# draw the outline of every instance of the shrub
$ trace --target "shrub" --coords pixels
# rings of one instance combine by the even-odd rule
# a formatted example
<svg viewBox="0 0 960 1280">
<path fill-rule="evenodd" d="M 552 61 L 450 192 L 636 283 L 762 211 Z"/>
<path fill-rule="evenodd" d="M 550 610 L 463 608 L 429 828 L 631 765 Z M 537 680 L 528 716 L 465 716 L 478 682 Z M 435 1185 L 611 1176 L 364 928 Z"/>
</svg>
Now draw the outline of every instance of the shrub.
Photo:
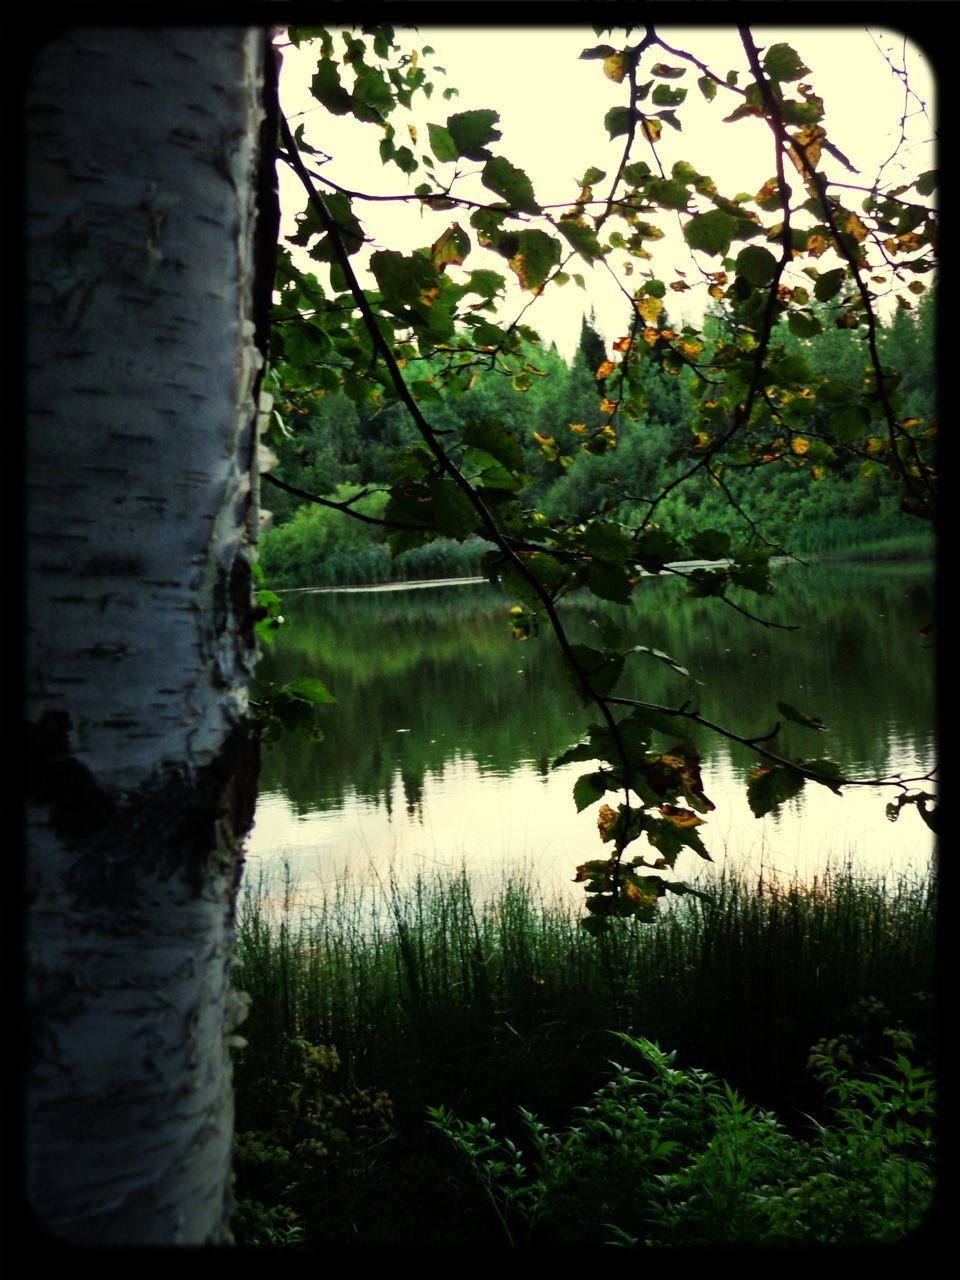
<svg viewBox="0 0 960 1280">
<path fill-rule="evenodd" d="M 521 1140 L 500 1137 L 490 1120 L 463 1121 L 445 1107 L 429 1109 L 429 1122 L 446 1136 L 472 1169 L 508 1243 L 656 1246 L 720 1244 L 756 1245 L 885 1243 L 902 1239 L 921 1225 L 933 1202 L 932 1145 L 933 1085 L 930 1076 L 899 1054 L 887 1074 L 851 1079 L 829 1058 L 816 1064 L 835 1109 L 829 1125 L 816 1124 L 810 1139 L 789 1136 L 772 1113 L 748 1105 L 736 1090 L 705 1072 L 674 1067 L 675 1058 L 648 1040 L 619 1037 L 640 1059 L 639 1069 L 614 1064 L 614 1075 L 562 1131 L 552 1131 L 521 1108 Z"/>
</svg>

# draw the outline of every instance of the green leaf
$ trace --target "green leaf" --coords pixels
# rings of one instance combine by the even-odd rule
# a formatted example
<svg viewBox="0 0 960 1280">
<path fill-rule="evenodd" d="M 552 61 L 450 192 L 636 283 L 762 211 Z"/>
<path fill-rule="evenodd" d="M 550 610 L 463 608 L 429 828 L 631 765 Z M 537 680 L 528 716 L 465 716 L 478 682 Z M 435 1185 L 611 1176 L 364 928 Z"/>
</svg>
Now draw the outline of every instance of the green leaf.
<svg viewBox="0 0 960 1280">
<path fill-rule="evenodd" d="M 447 265 L 458 265 L 462 263 L 469 252 L 471 246 L 469 238 L 458 224 L 454 223 L 445 231 L 441 235 L 431 247 L 430 255 L 433 263 L 440 270 Z"/>
<path fill-rule="evenodd" d="M 602 599 L 618 603 L 624 603 L 629 599 L 633 589 L 633 585 L 623 564 L 605 564 L 597 562 L 591 565 L 587 574 L 586 585 L 592 593 Z"/>
<path fill-rule="evenodd" d="M 394 107 L 393 95 L 388 83 L 377 69 L 364 64 L 356 65 L 357 78 L 352 97 L 354 115 L 359 119 L 373 123 L 379 123 Z"/>
<path fill-rule="evenodd" d="M 675 538 L 664 530 L 650 528 L 633 540 L 633 555 L 643 568 L 651 572 L 659 572 L 665 564 L 681 559 L 681 547 Z"/>
<path fill-rule="evenodd" d="M 645 744 L 650 729 L 657 731 L 673 741 L 683 737 L 685 730 L 683 718 L 671 716 L 653 707 L 635 707 L 624 721 L 619 722 L 622 734 L 628 725 L 635 725 Z"/>
<path fill-rule="evenodd" d="M 802 791 L 805 780 L 803 774 L 789 766 L 777 766 L 772 768 L 760 766 L 750 774 L 747 787 L 748 802 L 753 813 L 758 818 L 778 808 L 781 803 L 797 795 Z"/>
<path fill-rule="evenodd" d="M 595 519 L 588 524 L 583 534 L 582 543 L 584 550 L 591 556 L 612 563 L 621 563 L 631 555 L 633 540 L 621 525 L 613 521 Z"/>
<path fill-rule="evenodd" d="M 846 276 L 846 268 L 838 268 L 821 274 L 817 279 L 814 286 L 814 293 L 817 300 L 823 302 L 831 300 L 841 289 Z"/>
<path fill-rule="evenodd" d="M 561 218 L 557 224 L 557 228 L 565 237 L 574 249 L 587 261 L 592 261 L 604 255 L 594 228 L 580 220 Z"/>
<path fill-rule="evenodd" d="M 697 82 L 698 86 L 704 98 L 708 101 L 712 101 L 716 97 L 717 89 L 717 83 L 711 76 L 701 76 Z"/>
<path fill-rule="evenodd" d="M 810 312 L 802 310 L 792 310 L 788 318 L 788 325 L 790 330 L 795 336 L 803 338 L 815 336 L 823 332 L 822 325 L 818 317 Z"/>
<path fill-rule="evenodd" d="M 652 98 L 653 103 L 659 106 L 670 107 L 680 105 L 685 99 L 688 91 L 684 88 L 673 88 L 668 85 L 658 85 L 653 89 Z"/>
<path fill-rule="evenodd" d="M 811 780 L 827 787 L 837 795 L 842 794 L 841 787 L 845 780 L 839 766 L 833 761 L 826 759 L 819 759 L 807 761 L 797 761 L 804 767 L 822 776 L 815 778 Z"/>
<path fill-rule="evenodd" d="M 351 203 L 348 197 L 338 193 L 324 195 L 324 202 L 339 231 L 339 236 L 347 254 L 352 255 L 360 250 L 364 239 L 362 226 L 352 211 Z M 325 235 L 319 246 L 310 250 L 310 256 L 321 261 L 332 262 L 336 260 L 333 245 L 329 235 Z"/>
<path fill-rule="evenodd" d="M 507 258 L 523 289 L 537 293 L 561 258 L 561 246 L 558 240 L 537 229 L 529 229 L 516 233 L 504 233 L 496 250 Z"/>
<path fill-rule="evenodd" d="M 313 705 L 336 703 L 337 699 L 331 695 L 323 683 L 318 679 L 310 677 L 301 677 L 282 686 L 287 691 Z"/>
<path fill-rule="evenodd" d="M 688 206 L 690 197 L 684 182 L 677 179 L 668 180 L 652 180 L 647 185 L 647 193 L 649 199 L 662 207 L 679 210 L 686 210 Z"/>
<path fill-rule="evenodd" d="M 501 275 L 486 268 L 469 272 L 469 290 L 488 300 L 491 300 L 505 289 L 505 278 Z"/>
<path fill-rule="evenodd" d="M 842 444 L 852 444 L 863 440 L 869 430 L 872 416 L 862 404 L 848 404 L 834 411 L 829 420 L 830 429 L 835 440 Z"/>
<path fill-rule="evenodd" d="M 572 762 L 594 760 L 598 757 L 596 750 L 591 743 L 582 743 L 576 745 L 560 755 L 552 762 L 552 767 L 557 768 Z"/>
<path fill-rule="evenodd" d="M 469 420 L 462 429 L 464 442 L 485 452 L 495 459 L 508 471 L 519 473 L 523 471 L 525 465 L 523 449 L 518 439 L 500 422 L 494 419 L 486 418 L 478 420 Z"/>
<path fill-rule="evenodd" d="M 712 561 L 724 559 L 730 556 L 731 548 L 731 542 L 730 535 L 715 529 L 706 529 L 694 534 L 687 542 L 695 558 Z"/>
<path fill-rule="evenodd" d="M 728 252 L 731 242 L 739 227 L 738 220 L 721 210 L 715 210 L 694 217 L 688 220 L 683 229 L 684 238 L 690 247 L 714 255 L 724 256 Z"/>
<path fill-rule="evenodd" d="M 311 82 L 311 94 L 332 114 L 340 116 L 352 111 L 352 96 L 342 87 L 336 63 L 324 57 L 318 63 L 317 70 Z"/>
<path fill-rule="evenodd" d="M 764 287 L 771 283 L 776 273 L 777 261 L 773 254 L 766 249 L 758 246 L 746 246 L 738 255 L 736 261 L 737 274 L 745 279 L 751 284 L 758 287 Z"/>
<path fill-rule="evenodd" d="M 487 109 L 480 109 L 454 114 L 447 118 L 446 126 L 459 155 L 475 161 L 485 160 L 490 156 L 486 144 L 499 140 L 502 135 L 494 126 L 500 119 L 499 112 Z"/>
<path fill-rule="evenodd" d="M 438 530 L 446 536 L 461 541 L 475 533 L 478 521 L 478 515 L 468 497 L 458 485 L 447 475 L 429 480 L 429 488 L 431 500 L 429 512 Z"/>
<path fill-rule="evenodd" d="M 619 106 L 609 109 L 604 118 L 604 125 L 611 139 L 629 132 L 631 123 L 631 109 L 626 107 Z"/>
<path fill-rule="evenodd" d="M 606 175 L 606 172 L 595 167 L 591 166 L 585 172 L 579 181 L 580 187 L 589 187 L 604 179 Z"/>
<path fill-rule="evenodd" d="M 690 673 L 688 669 L 679 663 L 668 654 L 661 650 L 643 645 L 637 645 L 631 647 L 631 652 L 642 653 L 646 653 L 662 662 L 681 674 L 686 677 L 690 677 Z"/>
<path fill-rule="evenodd" d="M 764 55 L 763 64 L 765 70 L 770 77 L 778 81 L 791 81 L 798 80 L 810 73 L 810 69 L 806 67 L 790 45 L 783 43 L 779 43 L 771 46 Z"/>
<path fill-rule="evenodd" d="M 929 170 L 921 174 L 914 184 L 918 193 L 924 196 L 930 195 L 938 186 L 938 170 Z"/>
<path fill-rule="evenodd" d="M 621 676 L 624 663 L 624 654 L 596 650 L 584 645 L 571 645 L 571 652 L 580 669 L 586 674 L 592 688 L 597 695 L 604 696 L 611 692 Z M 579 679 L 572 671 L 567 673 L 575 689 L 585 703 L 589 701 L 583 694 Z"/>
<path fill-rule="evenodd" d="M 427 125 L 430 145 L 436 159 L 444 163 L 453 161 L 459 158 L 460 153 L 452 135 L 446 127 L 433 123 Z"/>
<path fill-rule="evenodd" d="M 371 255 L 370 266 L 385 300 L 389 305 L 419 306 L 421 296 L 438 287 L 438 271 L 429 257 L 419 254 L 407 257 L 395 251 L 383 250 Z"/>
<path fill-rule="evenodd" d="M 581 775 L 574 784 L 573 795 L 578 812 L 582 812 L 586 808 L 601 798 L 607 790 L 607 781 L 610 775 L 597 772 L 589 774 Z"/>
<path fill-rule="evenodd" d="M 728 572 L 731 583 L 758 594 L 766 595 L 771 593 L 773 589 L 770 579 L 770 553 L 759 548 L 747 547 L 737 552 Z"/>
<path fill-rule="evenodd" d="M 516 167 L 503 157 L 494 157 L 487 161 L 482 172 L 482 182 L 486 187 L 502 197 L 514 210 L 534 214 L 540 213 L 540 207 L 535 197 L 531 181 L 524 171 Z"/>
<path fill-rule="evenodd" d="M 811 729 L 822 731 L 826 728 L 824 724 L 819 718 L 807 714 L 782 701 L 778 701 L 776 705 L 783 716 L 790 721 Z"/>
</svg>

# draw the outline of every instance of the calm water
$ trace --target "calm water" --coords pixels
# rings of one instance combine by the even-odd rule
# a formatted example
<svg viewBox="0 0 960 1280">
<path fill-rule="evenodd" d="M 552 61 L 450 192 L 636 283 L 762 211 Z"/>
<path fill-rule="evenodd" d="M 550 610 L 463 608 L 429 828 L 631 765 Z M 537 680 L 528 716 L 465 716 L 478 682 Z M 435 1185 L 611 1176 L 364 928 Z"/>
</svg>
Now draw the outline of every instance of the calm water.
<svg viewBox="0 0 960 1280">
<path fill-rule="evenodd" d="M 265 747 L 256 824 L 248 843 L 250 867 L 274 870 L 287 860 L 305 897 L 350 870 L 406 877 L 419 870 L 470 868 L 480 884 L 498 882 L 505 868 L 530 870 L 549 888 L 580 894 L 570 883 L 577 863 L 602 855 L 594 806 L 577 815 L 570 790 L 587 763 L 551 769 L 551 761 L 577 740 L 589 719 L 568 683 L 550 634 L 528 643 L 512 640 L 505 616 L 511 600 L 484 583 L 385 591 L 291 592 L 283 596 L 284 626 L 258 674 L 276 682 L 310 674 L 322 678 L 339 702 L 325 710 L 326 740 L 314 748 L 290 737 Z M 676 581 L 644 581 L 628 616 L 630 641 L 666 651 L 690 670 L 689 680 L 647 655 L 632 655 L 617 692 L 676 705 L 690 698 L 704 715 L 747 735 L 766 732 L 777 718 L 780 699 L 826 722 L 824 734 L 788 725 L 777 739 L 781 755 L 835 758 L 852 778 L 923 774 L 934 762 L 933 650 L 919 630 L 933 618 L 933 583 L 929 566 L 789 566 L 778 571 L 774 598 L 743 597 L 742 604 L 774 621 L 801 624 L 795 633 L 759 627 L 717 600 L 686 600 Z M 931 834 L 912 808 L 891 825 L 883 811 L 890 789 L 848 788 L 840 798 L 814 783 L 777 813 L 757 821 L 746 803 L 744 779 L 754 762 L 747 751 L 698 729 L 705 792 L 718 807 L 700 832 L 716 863 L 814 877 L 827 863 L 848 860 L 884 872 L 925 867 L 932 854 Z M 585 597 L 562 606 L 571 637 L 589 643 L 596 632 L 591 620 L 608 609 L 623 622 L 622 610 Z M 712 870 L 691 852 L 680 856 L 676 872 L 693 883 Z"/>
</svg>

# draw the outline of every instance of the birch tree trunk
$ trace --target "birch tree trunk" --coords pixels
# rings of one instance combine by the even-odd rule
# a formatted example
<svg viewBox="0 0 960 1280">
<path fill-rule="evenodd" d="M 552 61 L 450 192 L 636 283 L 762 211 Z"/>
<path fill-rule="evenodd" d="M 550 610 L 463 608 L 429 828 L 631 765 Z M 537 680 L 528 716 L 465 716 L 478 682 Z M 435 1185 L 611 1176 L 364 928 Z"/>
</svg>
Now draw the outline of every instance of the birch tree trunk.
<svg viewBox="0 0 960 1280">
<path fill-rule="evenodd" d="M 33 70 L 28 103 L 27 688 L 29 733 L 27 974 L 30 1029 L 26 1141 L 28 1198 L 43 1229 L 66 1241 L 133 1244 L 216 1243 L 227 1238 L 233 1117 L 229 1044 L 243 1004 L 229 989 L 235 895 L 255 794 L 257 753 L 245 692 L 255 656 L 249 562 L 256 521 L 253 469 L 256 445 L 255 238 L 267 43 L 263 31 L 180 29 L 76 29 L 45 49 Z"/>
</svg>

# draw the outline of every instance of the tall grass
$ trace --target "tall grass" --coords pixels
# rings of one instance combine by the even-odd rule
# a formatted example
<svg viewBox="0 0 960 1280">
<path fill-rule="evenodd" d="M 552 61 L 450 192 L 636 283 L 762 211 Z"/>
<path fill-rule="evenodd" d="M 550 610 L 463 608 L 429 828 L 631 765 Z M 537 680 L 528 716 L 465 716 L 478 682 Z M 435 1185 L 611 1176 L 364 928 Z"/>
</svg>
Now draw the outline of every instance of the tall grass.
<svg viewBox="0 0 960 1280">
<path fill-rule="evenodd" d="M 720 875 L 707 901 L 685 896 L 651 926 L 631 921 L 599 940 L 582 931 L 571 904 L 544 899 L 530 878 L 510 878 L 486 901 L 476 893 L 467 874 L 417 878 L 409 887 L 343 878 L 309 911 L 294 907 L 289 884 L 285 900 L 270 906 L 271 887 L 262 878 L 247 885 L 240 902 L 234 983 L 252 996 L 244 1050 L 237 1063 L 239 1112 L 254 1105 L 244 1085 L 271 1072 L 270 1054 L 293 1037 L 335 1046 L 351 1077 L 360 1087 L 388 1088 L 398 1110 L 420 1113 L 426 1104 L 468 1104 L 488 1115 L 505 1114 L 520 1102 L 557 1116 L 603 1078 L 612 1030 L 627 1031 L 676 1048 L 681 1058 L 723 1076 L 764 1106 L 814 1106 L 806 1063 L 815 1042 L 868 1068 L 894 1047 L 928 1044 L 933 970 L 935 893 L 930 879 L 875 880 L 843 867 L 808 885 L 767 879 L 751 885 L 732 875 Z"/>
</svg>

